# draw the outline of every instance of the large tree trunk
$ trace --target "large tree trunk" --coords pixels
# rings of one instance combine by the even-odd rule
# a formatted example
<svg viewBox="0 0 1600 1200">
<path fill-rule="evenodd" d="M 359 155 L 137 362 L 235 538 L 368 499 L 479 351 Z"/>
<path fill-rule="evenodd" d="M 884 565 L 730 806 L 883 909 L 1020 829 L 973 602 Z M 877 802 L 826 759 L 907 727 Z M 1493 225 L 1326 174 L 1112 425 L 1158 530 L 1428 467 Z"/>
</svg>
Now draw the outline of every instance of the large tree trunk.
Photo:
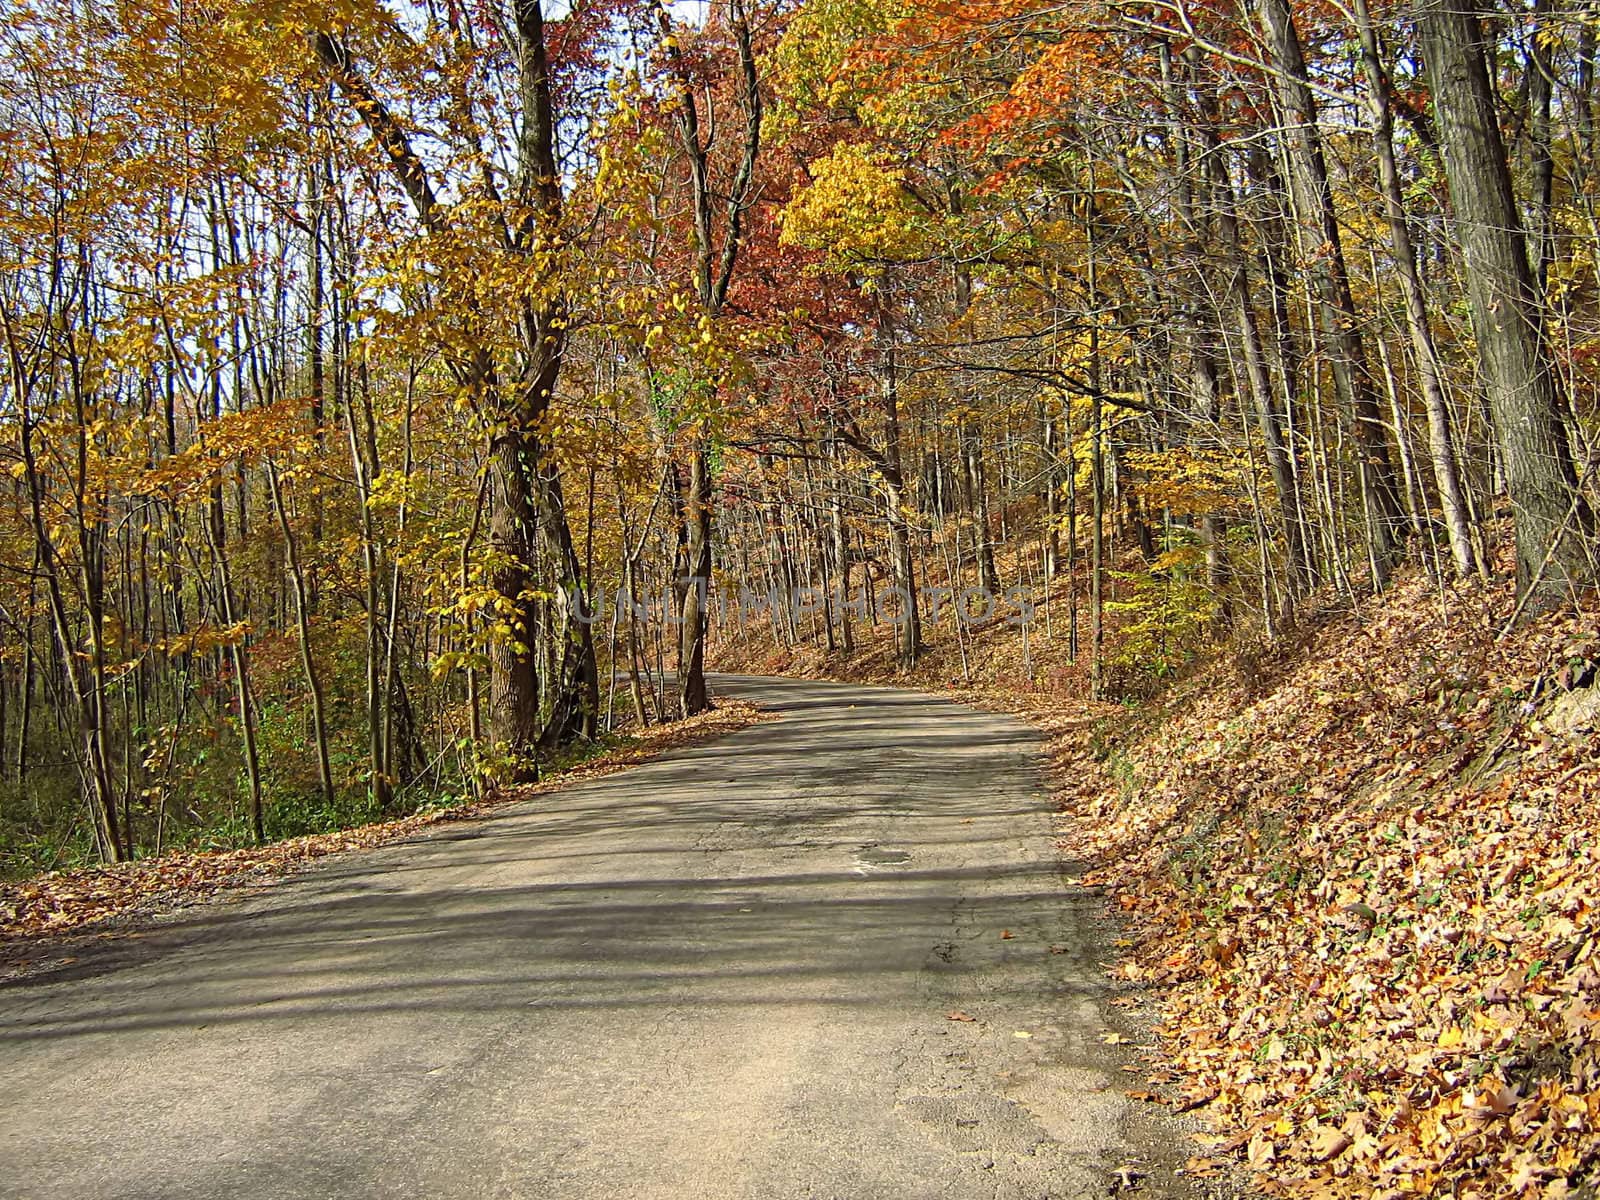
<svg viewBox="0 0 1600 1200">
<path fill-rule="evenodd" d="M 490 524 L 490 540 L 497 562 L 492 581 L 497 599 L 497 621 L 505 627 L 490 642 L 489 730 L 498 754 L 520 760 L 531 753 L 541 733 L 540 690 L 534 647 L 537 611 L 531 600 L 534 582 L 530 565 L 535 561 L 537 515 L 533 501 L 533 460 L 539 451 L 532 438 L 513 429 L 498 434 L 492 446 L 491 472 L 494 480 Z M 523 763 L 512 774 L 525 774 L 531 767 Z"/>
<path fill-rule="evenodd" d="M 1317 112 L 1300 41 L 1288 0 L 1260 0 L 1261 18 L 1276 71 L 1274 76 L 1285 125 L 1292 188 L 1311 249 L 1305 268 L 1311 278 L 1318 305 L 1322 342 L 1328 354 L 1341 404 L 1352 418 L 1373 563 L 1381 584 L 1397 548 L 1404 516 L 1394 469 L 1358 323 L 1317 120 Z"/>
<path fill-rule="evenodd" d="M 513 417 L 525 466 L 510 479 L 529 491 L 518 503 L 533 508 L 539 525 L 524 542 L 529 566 L 546 561 L 540 550 L 549 550 L 558 574 L 556 617 L 562 645 L 553 677 L 549 682 L 550 711 L 537 741 L 546 752 L 572 737 L 592 737 L 598 710 L 598 676 L 583 573 L 568 520 L 554 451 L 541 443 L 539 429 L 552 404 L 566 346 L 567 304 L 558 266 L 542 280 L 543 287 L 525 300 L 521 316 L 522 364 Z M 522 121 L 517 148 L 516 192 L 522 215 L 515 226 L 515 251 L 531 260 L 551 252 L 559 242 L 563 202 L 557 157 L 554 94 L 540 0 L 515 0 Z M 530 659 L 538 602 L 525 595 L 516 602 L 528 613 Z M 520 671 L 507 682 L 528 683 Z"/>
<path fill-rule="evenodd" d="M 712 561 L 712 496 L 710 456 L 706 438 L 697 436 L 690 464 L 685 511 L 687 539 L 687 583 L 681 611 L 678 682 L 680 707 L 685 718 L 704 711 L 710 706 L 704 671 Z"/>
<path fill-rule="evenodd" d="M 1559 603 L 1571 585 L 1593 578 L 1586 544 L 1594 519 L 1579 491 L 1567 435 L 1561 419 L 1555 379 L 1542 342 L 1537 296 L 1499 128 L 1476 0 L 1421 0 L 1417 12 L 1446 162 L 1448 184 L 1468 283 L 1474 328 L 1507 490 L 1513 507 L 1519 587 L 1535 590 L 1533 609 Z"/>
<path fill-rule="evenodd" d="M 540 0 L 516 0 L 514 7 L 520 116 L 515 152 L 514 204 L 507 206 L 507 251 L 527 259 L 531 282 L 519 316 L 522 361 L 512 398 L 503 403 L 490 455 L 494 489 L 491 539 L 496 551 L 496 616 L 503 631 L 491 641 L 490 735 L 513 764 L 513 777 L 535 774 L 539 743 L 591 728 L 596 707 L 590 683 L 598 678 L 589 628 L 571 610 L 583 610 L 582 585 L 553 460 L 540 440 L 539 426 L 552 401 L 565 347 L 566 314 L 559 269 L 535 265 L 556 244 L 562 212 L 552 83 Z M 441 238 L 454 233 L 422 161 L 412 147 L 406 131 L 358 69 L 347 47 L 333 35 L 318 31 L 311 39 L 315 56 L 384 151 L 393 176 L 410 199 L 425 230 Z M 551 687 L 551 721 L 542 724 L 538 667 L 534 651 L 541 614 L 534 584 L 541 541 L 557 551 L 567 611 L 561 665 Z M 475 345 L 466 372 L 485 399 L 494 402 L 499 388 L 488 349 Z"/>
<path fill-rule="evenodd" d="M 1393 143 L 1393 121 L 1386 75 L 1366 0 L 1354 0 L 1368 88 L 1368 107 L 1374 121 L 1374 142 L 1392 250 L 1404 300 L 1407 323 L 1428 418 L 1432 464 L 1457 575 L 1464 578 L 1476 572 L 1480 566 L 1458 464 L 1448 408 L 1405 209 Z"/>
</svg>

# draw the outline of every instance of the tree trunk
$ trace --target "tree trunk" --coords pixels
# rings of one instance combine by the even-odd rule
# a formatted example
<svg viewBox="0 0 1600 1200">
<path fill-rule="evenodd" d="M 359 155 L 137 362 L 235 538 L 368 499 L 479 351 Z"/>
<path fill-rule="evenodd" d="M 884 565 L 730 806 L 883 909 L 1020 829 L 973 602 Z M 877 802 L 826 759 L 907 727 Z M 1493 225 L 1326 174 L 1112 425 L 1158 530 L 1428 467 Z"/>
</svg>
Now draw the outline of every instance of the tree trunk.
<svg viewBox="0 0 1600 1200">
<path fill-rule="evenodd" d="M 1420 0 L 1417 14 L 1446 161 L 1448 185 L 1469 288 L 1474 327 L 1507 489 L 1513 510 L 1519 588 L 1534 595 L 1529 611 L 1561 603 L 1571 587 L 1593 578 L 1586 542 L 1593 528 L 1593 515 L 1579 490 L 1552 370 L 1541 338 L 1540 309 L 1495 109 L 1495 99 L 1485 59 L 1485 46 L 1475 0 Z"/>
<path fill-rule="evenodd" d="M 498 755 L 510 756 L 513 780 L 531 779 L 535 769 L 529 758 L 535 751 L 541 731 L 541 700 L 538 672 L 533 651 L 537 610 L 532 598 L 537 520 L 532 476 L 539 447 L 532 437 L 512 428 L 497 434 L 490 450 L 494 489 L 489 528 L 496 566 L 492 578 L 497 610 L 494 619 L 502 628 L 489 639 L 490 680 L 488 704 L 490 733 Z"/>
<path fill-rule="evenodd" d="M 717 129 L 702 134 L 699 105 L 700 83 L 673 30 L 668 4 L 659 6 L 660 28 L 677 85 L 677 120 L 688 167 L 693 220 L 693 270 L 696 292 L 707 318 L 715 319 L 723 309 L 743 245 L 745 216 L 755 201 L 754 174 L 761 143 L 762 107 L 756 54 L 743 0 L 729 0 L 727 21 L 734 41 L 738 79 L 738 101 L 742 115 L 736 163 L 725 190 L 713 188 L 708 152 Z M 713 561 L 711 451 L 710 430 L 698 428 L 691 450 L 690 479 L 681 509 L 687 522 L 688 580 L 681 598 L 678 661 L 680 706 L 686 717 L 710 707 L 704 669 L 708 616 L 706 610 Z M 720 251 L 716 248 L 713 225 L 719 194 L 726 227 Z"/>
<path fill-rule="evenodd" d="M 297 538 L 291 526 L 285 505 L 282 485 L 276 465 L 269 458 L 265 465 L 270 498 L 277 514 L 280 531 L 284 539 L 286 559 L 290 574 L 295 606 L 296 631 L 302 666 L 310 703 L 318 765 L 319 781 L 325 804 L 332 810 L 336 799 L 330 760 L 324 693 L 311 645 L 308 589 Z"/>
<path fill-rule="evenodd" d="M 829 504 L 830 533 L 839 589 L 838 596 L 839 646 L 846 656 L 854 652 L 854 641 L 852 617 L 852 567 L 849 544 L 839 489 L 842 484 L 836 482 Z M 835 458 L 830 442 L 830 458 Z"/>
<path fill-rule="evenodd" d="M 710 705 L 704 670 L 712 564 L 712 495 L 710 453 L 706 437 L 703 433 L 696 438 L 691 458 L 685 509 L 688 560 L 687 583 L 681 614 L 679 657 L 679 698 L 682 714 L 686 717 L 705 711 Z"/>
<path fill-rule="evenodd" d="M 1340 402 L 1352 418 L 1372 557 L 1380 586 L 1398 546 L 1404 519 L 1396 477 L 1359 327 L 1317 121 L 1317 112 L 1300 41 L 1288 0 L 1260 0 L 1260 14 L 1276 70 L 1274 78 L 1285 122 L 1291 177 L 1300 219 L 1309 240 L 1309 261 L 1304 265 L 1314 284 L 1323 343 L 1328 353 Z"/>
<path fill-rule="evenodd" d="M 1368 86 L 1367 104 L 1374 121 L 1374 140 L 1391 246 L 1403 296 L 1407 324 L 1428 417 L 1431 459 L 1457 575 L 1464 579 L 1480 568 L 1455 450 L 1449 412 L 1428 317 L 1426 299 L 1416 263 L 1393 146 L 1393 121 L 1386 75 L 1366 0 L 1354 0 Z"/>
<path fill-rule="evenodd" d="M 85 677 L 65 599 L 60 561 L 44 510 L 45 484 L 32 443 L 36 421 L 24 402 L 19 419 L 21 449 L 38 564 L 42 573 L 63 676 L 76 706 L 83 754 L 80 769 L 84 797 L 94 821 L 99 852 L 107 862 L 122 861 L 125 856 L 118 820 L 118 806 L 106 752 L 103 706 L 97 704 L 90 681 Z M 82 420 L 77 424 L 80 440 L 85 436 Z"/>
<path fill-rule="evenodd" d="M 983 428 L 977 421 L 965 422 L 960 433 L 964 470 L 968 482 L 978 586 L 993 596 L 1000 591 L 991 537 L 987 484 L 983 450 Z"/>
<path fill-rule="evenodd" d="M 1225 293 L 1242 345 L 1247 379 L 1268 465 L 1278 495 L 1279 509 L 1284 529 L 1287 594 L 1291 603 L 1307 592 L 1314 582 L 1307 527 L 1290 446 L 1284 434 L 1282 418 L 1269 375 L 1252 298 L 1248 266 L 1238 228 L 1232 184 L 1213 129 L 1205 131 L 1217 228 L 1229 268 Z"/>
</svg>

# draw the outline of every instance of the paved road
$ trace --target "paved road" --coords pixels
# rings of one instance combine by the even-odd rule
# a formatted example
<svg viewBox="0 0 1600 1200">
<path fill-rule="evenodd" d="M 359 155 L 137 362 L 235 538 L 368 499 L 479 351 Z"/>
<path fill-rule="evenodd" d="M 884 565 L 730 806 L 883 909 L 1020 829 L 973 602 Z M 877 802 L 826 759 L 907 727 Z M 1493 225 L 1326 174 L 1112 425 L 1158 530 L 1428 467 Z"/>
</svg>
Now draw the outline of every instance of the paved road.
<svg viewBox="0 0 1600 1200">
<path fill-rule="evenodd" d="M 104 962 L 88 956 L 65 976 L 0 987 L 0 1195 L 75 1197 L 511 1197 L 535 1200 L 943 1200 L 1106 1196 L 1116 1169 L 1140 1158 L 1117 1071 L 1105 1062 L 1092 902 L 1061 890 L 1035 736 L 1014 722 L 908 692 L 728 677 L 717 688 L 770 704 L 783 718 L 467 826 L 318 867 L 251 898 L 190 909 Z"/>
</svg>

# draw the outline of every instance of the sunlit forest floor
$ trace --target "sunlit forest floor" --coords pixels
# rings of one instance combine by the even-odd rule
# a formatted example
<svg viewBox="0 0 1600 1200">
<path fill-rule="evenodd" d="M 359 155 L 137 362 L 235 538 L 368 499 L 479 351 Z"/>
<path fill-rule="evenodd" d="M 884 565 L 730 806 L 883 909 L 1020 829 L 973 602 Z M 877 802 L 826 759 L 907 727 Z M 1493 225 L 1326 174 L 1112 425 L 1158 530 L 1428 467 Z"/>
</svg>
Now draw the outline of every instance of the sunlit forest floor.
<svg viewBox="0 0 1600 1200">
<path fill-rule="evenodd" d="M 1593 1177 L 1600 1154 L 1600 952 L 1593 932 L 1599 852 L 1600 631 L 1594 610 L 1542 619 L 1502 635 L 1516 599 L 1508 582 L 1441 589 L 1420 573 L 1403 575 L 1381 600 L 1308 603 L 1277 643 L 1244 638 L 1198 656 L 1171 679 L 1145 682 L 1136 701 L 1087 703 L 1087 626 L 1076 666 L 1067 661 L 1064 599 L 1055 601 L 1050 638 L 992 624 L 960 639 L 950 623 L 926 631 L 930 649 L 913 672 L 896 672 L 889 629 L 862 630 L 854 657 L 805 644 L 785 649 L 750 628 L 719 646 L 722 667 L 911 684 L 1023 714 L 1046 731 L 1062 810 L 1062 849 L 1082 866 L 1081 885 L 1102 888 L 1125 925 L 1116 973 L 1147 990 L 1161 1042 L 1138 1097 L 1210 1119 L 1189 1168 L 1199 1175 L 1247 1162 L 1268 1192 L 1392 1197 L 1452 1187 L 1458 1197 L 1591 1195 L 1565 1181 Z"/>
</svg>

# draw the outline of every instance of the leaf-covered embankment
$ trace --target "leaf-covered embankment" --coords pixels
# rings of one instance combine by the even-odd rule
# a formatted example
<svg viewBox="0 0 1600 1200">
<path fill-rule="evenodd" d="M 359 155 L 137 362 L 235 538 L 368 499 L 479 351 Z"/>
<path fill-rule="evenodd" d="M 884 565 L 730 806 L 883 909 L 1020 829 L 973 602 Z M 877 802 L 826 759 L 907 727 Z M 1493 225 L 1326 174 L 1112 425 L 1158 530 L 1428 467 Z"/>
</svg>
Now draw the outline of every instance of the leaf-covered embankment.
<svg viewBox="0 0 1600 1200">
<path fill-rule="evenodd" d="M 1512 605 L 1508 588 L 1441 594 L 1414 579 L 1381 601 L 1331 619 L 1276 664 L 1243 658 L 1128 726 L 1101 720 L 1094 735 L 1061 745 L 1073 852 L 1097 865 L 1089 879 L 1107 884 L 1138 929 L 1124 975 L 1168 987 L 1163 1072 L 1191 1102 L 1203 1102 L 1221 1131 L 1213 1151 L 1241 1153 L 1276 1186 L 1307 1185 L 1349 1195 L 1562 1196 L 1593 1188 L 1600 1151 L 1600 948 L 1595 945 L 1600 776 L 1593 734 L 1600 725 L 1600 638 L 1593 613 L 1544 620 L 1498 637 Z"/>
</svg>

